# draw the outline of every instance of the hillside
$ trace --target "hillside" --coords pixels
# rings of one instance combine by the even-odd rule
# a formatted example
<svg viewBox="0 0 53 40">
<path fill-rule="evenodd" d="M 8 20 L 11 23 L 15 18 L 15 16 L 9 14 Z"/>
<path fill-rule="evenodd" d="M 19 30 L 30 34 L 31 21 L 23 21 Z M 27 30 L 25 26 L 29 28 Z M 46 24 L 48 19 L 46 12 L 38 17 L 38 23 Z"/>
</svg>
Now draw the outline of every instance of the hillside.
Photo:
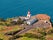
<svg viewBox="0 0 53 40">
<path fill-rule="evenodd" d="M 37 27 L 37 28 L 33 28 L 29 30 L 26 33 L 23 33 L 24 34 L 16 35 L 16 36 L 14 36 L 16 33 L 20 32 L 21 30 L 24 30 L 26 28 L 31 27 L 27 25 L 26 24 L 22 25 L 22 21 L 21 20 L 20 21 L 18 21 L 20 23 L 20 21 L 21 21 L 21 24 L 20 24 L 13 22 L 12 21 L 14 18 L 9 18 L 5 20 L 3 19 L 2 20 L 0 19 L 0 40 L 53 40 L 53 27 L 52 27 L 52 23 L 50 22 L 50 17 L 47 16 L 46 18 L 43 18 L 45 16 L 43 15 L 43 17 L 41 16 L 39 17 L 39 15 L 36 15 L 36 16 L 32 16 L 32 18 L 36 18 L 37 17 L 39 20 L 41 19 L 41 21 L 39 23 L 41 22 L 41 23 L 46 20 L 49 20 L 49 23 L 51 23 L 51 25 L 49 25 L 49 27 L 46 28 L 43 28 L 43 27 Z M 42 25 L 44 25 L 43 23 Z M 28 27 L 25 26 L 28 26 Z M 42 21 L 42 20 L 44 20 Z M 36 25 L 34 24 L 34 25 Z M 42 15 L 42 14 L 41 14 Z M 39 17 L 39 18 L 38 18 Z"/>
</svg>

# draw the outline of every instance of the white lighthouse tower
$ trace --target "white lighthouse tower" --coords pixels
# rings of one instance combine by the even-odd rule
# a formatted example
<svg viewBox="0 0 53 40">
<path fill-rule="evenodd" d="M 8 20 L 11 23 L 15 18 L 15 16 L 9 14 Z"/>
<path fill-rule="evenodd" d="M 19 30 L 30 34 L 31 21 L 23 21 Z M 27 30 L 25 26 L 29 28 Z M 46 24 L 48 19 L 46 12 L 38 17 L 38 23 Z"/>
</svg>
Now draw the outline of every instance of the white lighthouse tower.
<svg viewBox="0 0 53 40">
<path fill-rule="evenodd" d="M 30 11 L 28 11 L 27 18 L 30 19 L 31 17 Z"/>
<path fill-rule="evenodd" d="M 30 11 L 28 11 L 27 16 L 25 19 L 25 20 L 29 20 L 31 17 Z"/>
</svg>

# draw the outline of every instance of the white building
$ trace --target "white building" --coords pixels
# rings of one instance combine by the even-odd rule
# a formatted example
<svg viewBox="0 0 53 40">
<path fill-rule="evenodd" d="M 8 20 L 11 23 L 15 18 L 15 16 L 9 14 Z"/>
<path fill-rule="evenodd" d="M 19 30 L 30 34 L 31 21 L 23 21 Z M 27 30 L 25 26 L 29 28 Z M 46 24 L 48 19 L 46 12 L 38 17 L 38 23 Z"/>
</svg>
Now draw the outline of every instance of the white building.
<svg viewBox="0 0 53 40">
<path fill-rule="evenodd" d="M 29 10 L 27 16 L 25 19 L 27 20 L 31 18 L 31 15 Z"/>
<path fill-rule="evenodd" d="M 27 23 L 29 25 L 31 25 L 38 21 L 38 19 L 34 18 L 35 19 L 28 20 Z"/>
<path fill-rule="evenodd" d="M 29 12 L 28 10 L 27 18 L 31 18 L 30 10 Z"/>
</svg>

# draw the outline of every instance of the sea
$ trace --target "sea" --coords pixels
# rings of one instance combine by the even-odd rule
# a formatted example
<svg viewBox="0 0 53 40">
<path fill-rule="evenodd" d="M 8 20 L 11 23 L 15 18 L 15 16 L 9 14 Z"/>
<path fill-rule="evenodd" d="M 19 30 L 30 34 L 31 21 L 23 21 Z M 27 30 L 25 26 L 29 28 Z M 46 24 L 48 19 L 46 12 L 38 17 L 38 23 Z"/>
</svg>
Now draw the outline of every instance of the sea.
<svg viewBox="0 0 53 40">
<path fill-rule="evenodd" d="M 0 0 L 0 18 L 4 18 L 5 19 L 18 16 L 26 16 L 28 11 L 29 9 L 30 11 L 32 16 L 38 14 L 46 14 L 50 16 L 52 21 L 53 21 L 53 0 Z"/>
</svg>

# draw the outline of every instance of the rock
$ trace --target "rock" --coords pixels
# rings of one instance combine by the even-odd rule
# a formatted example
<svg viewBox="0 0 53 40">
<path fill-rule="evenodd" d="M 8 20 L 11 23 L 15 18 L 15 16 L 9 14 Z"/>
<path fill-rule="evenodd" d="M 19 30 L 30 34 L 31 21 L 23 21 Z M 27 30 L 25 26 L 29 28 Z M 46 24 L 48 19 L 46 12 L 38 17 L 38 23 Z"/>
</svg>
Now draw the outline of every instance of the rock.
<svg viewBox="0 0 53 40">
<path fill-rule="evenodd" d="M 50 20 L 50 16 L 49 16 L 45 14 L 37 14 L 35 17 L 39 20 Z"/>
</svg>

